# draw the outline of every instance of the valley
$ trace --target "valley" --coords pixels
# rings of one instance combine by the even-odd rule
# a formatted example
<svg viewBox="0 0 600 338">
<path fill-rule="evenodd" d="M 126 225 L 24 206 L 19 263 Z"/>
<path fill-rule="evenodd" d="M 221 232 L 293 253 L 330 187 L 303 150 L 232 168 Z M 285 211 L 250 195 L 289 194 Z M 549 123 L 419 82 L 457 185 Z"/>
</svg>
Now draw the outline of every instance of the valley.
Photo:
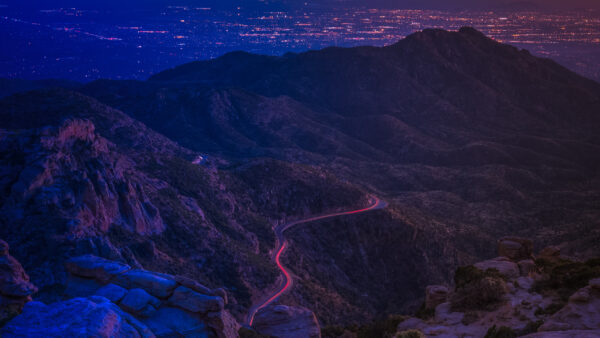
<svg viewBox="0 0 600 338">
<path fill-rule="evenodd" d="M 426 285 L 451 284 L 457 268 L 495 257 L 498 240 L 509 235 L 531 239 L 538 250 L 553 245 L 568 259 L 581 260 L 600 256 L 600 174 L 600 84 L 526 50 L 494 41 L 471 27 L 456 30 L 426 29 L 386 47 L 329 48 L 274 57 L 235 51 L 211 60 L 192 62 L 155 74 L 147 80 L 99 80 L 83 84 L 58 82 L 18 82 L 18 92 L 7 92 L 0 102 L 0 235 L 37 289 L 35 300 L 50 304 L 71 299 L 71 294 L 94 295 L 107 278 L 100 270 L 124 264 L 127 275 L 109 280 L 130 292 L 156 292 L 145 284 L 138 288 L 138 272 L 169 287 L 147 299 L 152 309 L 201 308 L 206 304 L 187 304 L 185 294 L 211 302 L 214 309 L 193 318 L 211 323 L 211 330 L 225 330 L 222 325 L 251 322 L 258 311 L 261 322 L 280 315 L 306 319 L 314 327 L 364 325 L 395 314 L 413 314 L 421 306 Z M 135 314 L 151 325 L 159 325 L 142 311 Z M 78 262 L 67 271 L 63 265 L 74 258 Z M 94 306 L 113 306 L 94 299 Z"/>
</svg>

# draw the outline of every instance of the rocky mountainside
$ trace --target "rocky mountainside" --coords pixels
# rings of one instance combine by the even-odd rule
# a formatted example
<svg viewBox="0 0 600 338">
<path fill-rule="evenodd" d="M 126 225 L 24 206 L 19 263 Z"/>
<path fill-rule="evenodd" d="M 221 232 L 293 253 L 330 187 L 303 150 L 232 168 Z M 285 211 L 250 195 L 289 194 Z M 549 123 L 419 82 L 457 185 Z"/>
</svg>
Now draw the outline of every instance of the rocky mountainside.
<svg viewBox="0 0 600 338">
<path fill-rule="evenodd" d="M 253 298 L 274 282 L 278 274 L 269 261 L 269 251 L 275 246 L 271 224 L 287 216 L 319 213 L 355 205 L 360 206 L 367 202 L 365 192 L 317 168 L 264 159 L 233 163 L 214 158 L 199 164 L 193 164 L 200 154 L 183 148 L 128 116 L 89 97 L 65 90 L 46 90 L 8 97 L 0 102 L 2 173 L 0 207 L 0 235 L 13 246 L 13 253 L 25 267 L 40 290 L 38 299 L 48 301 L 62 300 L 66 277 L 62 268 L 63 262 L 74 255 L 91 254 L 162 272 L 184 275 L 210 285 L 225 286 L 232 291 L 232 312 L 241 317 Z M 217 163 L 228 169 L 216 169 Z"/>
<path fill-rule="evenodd" d="M 298 229 L 296 248 L 303 248 L 289 257 L 300 275 L 319 267 L 298 262 L 345 262 L 350 251 L 360 266 L 358 270 L 381 276 L 381 285 L 397 289 L 395 305 L 405 304 L 421 293 L 422 280 L 447 280 L 456 266 L 491 255 L 494 241 L 511 233 L 533 238 L 541 245 L 561 245 L 564 251 L 577 256 L 598 255 L 598 216 L 600 149 L 600 84 L 584 78 L 547 59 L 536 58 L 524 50 L 495 42 L 469 27 L 459 31 L 425 30 L 387 47 L 334 48 L 276 57 L 237 52 L 209 61 L 195 62 L 159 73 L 144 82 L 96 81 L 79 90 L 136 118 L 188 148 L 237 159 L 265 156 L 289 162 L 317 165 L 335 172 L 337 176 L 386 198 L 391 208 L 366 220 L 332 221 Z M 324 309 L 318 318 L 363 318 L 388 306 L 389 293 L 359 297 L 371 282 L 346 271 L 332 278 L 324 272 L 302 298 L 318 294 L 337 300 L 333 306 L 346 308 L 341 316 Z M 415 264 L 381 275 L 382 267 L 397 266 L 398 257 L 407 257 Z M 342 248 L 331 250 L 330 233 L 335 233 Z M 324 247 L 315 248 L 314 238 L 325 240 Z M 304 306 L 315 302 L 295 297 Z M 341 227 L 353 229 L 339 234 L 336 230 Z M 386 246 L 381 238 L 396 239 Z M 406 283 L 397 284 L 398 278 L 407 278 Z M 349 290 L 345 297 L 338 293 L 343 289 Z"/>
<path fill-rule="evenodd" d="M 311 309 L 321 325 L 364 323 L 388 314 L 417 310 L 426 285 L 449 282 L 456 268 L 492 256 L 497 239 L 512 234 L 533 239 L 539 246 L 558 245 L 565 254 L 579 258 L 599 255 L 600 183 L 600 84 L 581 77 L 550 60 L 533 57 L 529 52 L 495 42 L 469 27 L 459 31 L 425 30 L 387 47 L 331 48 L 277 57 L 235 52 L 210 61 L 194 62 L 157 74 L 147 81 L 98 81 L 65 89 L 42 89 L 0 99 L 0 237 L 7 241 L 39 290 L 37 300 L 55 302 L 69 298 L 63 264 L 70 258 L 91 254 L 139 269 L 188 277 L 212 288 L 224 287 L 230 293 L 226 311 L 240 321 L 252 302 L 277 286 L 279 275 L 270 258 L 275 245 L 274 224 L 307 216 L 365 206 L 369 194 L 385 199 L 390 206 L 372 213 L 310 223 L 289 231 L 291 245 L 283 260 L 296 277 L 293 291 L 283 296 L 280 303 Z M 276 308 L 263 315 L 268 318 L 311 318 L 307 311 Z"/>
</svg>

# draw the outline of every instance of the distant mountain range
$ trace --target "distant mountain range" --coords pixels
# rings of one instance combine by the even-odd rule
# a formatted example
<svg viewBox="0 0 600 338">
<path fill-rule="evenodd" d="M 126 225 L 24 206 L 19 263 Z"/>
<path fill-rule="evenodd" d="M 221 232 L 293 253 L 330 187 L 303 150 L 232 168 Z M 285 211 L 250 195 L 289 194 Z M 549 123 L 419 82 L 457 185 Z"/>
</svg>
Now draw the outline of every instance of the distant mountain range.
<svg viewBox="0 0 600 338">
<path fill-rule="evenodd" d="M 599 254 L 600 184 L 600 84 L 573 73 L 553 61 L 532 56 L 529 52 L 493 41 L 470 27 L 459 31 L 425 30 L 387 47 L 330 48 L 278 57 L 235 52 L 210 61 L 193 62 L 156 74 L 147 81 L 97 81 L 82 85 L 68 83 L 67 89 L 38 89 L 45 84 L 29 83 L 35 91 L 10 95 L 0 100 L 0 237 L 11 244 L 11 253 L 21 261 L 45 300 L 61 298 L 62 262 L 70 256 L 89 253 L 170 274 L 182 274 L 213 287 L 225 286 L 231 292 L 230 311 L 241 319 L 252 301 L 276 283 L 277 271 L 271 264 L 269 251 L 275 247 L 272 224 L 328 211 L 364 206 L 371 194 L 385 199 L 390 207 L 373 213 L 310 224 L 287 233 L 292 245 L 284 260 L 298 278 L 292 293 L 285 295 L 282 301 L 311 308 L 323 324 L 351 323 L 412 309 L 418 304 L 425 285 L 449 281 L 456 266 L 494 256 L 497 238 L 514 234 L 534 239 L 541 246 L 556 244 L 571 256 L 586 257 Z M 18 82 L 23 91 L 28 83 Z"/>
</svg>

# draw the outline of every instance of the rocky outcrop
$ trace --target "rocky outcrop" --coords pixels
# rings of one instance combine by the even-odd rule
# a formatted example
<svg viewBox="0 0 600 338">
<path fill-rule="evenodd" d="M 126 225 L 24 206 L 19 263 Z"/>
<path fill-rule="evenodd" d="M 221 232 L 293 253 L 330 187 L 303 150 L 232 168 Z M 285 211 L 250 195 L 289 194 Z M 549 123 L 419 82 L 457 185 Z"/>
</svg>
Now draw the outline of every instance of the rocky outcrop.
<svg viewBox="0 0 600 338">
<path fill-rule="evenodd" d="M 91 336 L 216 336 L 222 338 L 238 337 L 239 324 L 224 308 L 225 300 L 217 294 L 226 295 L 225 289 L 212 290 L 190 279 L 138 269 L 132 269 L 125 264 L 90 255 L 86 255 L 69 259 L 65 264 L 69 277 L 65 294 L 77 297 L 65 302 L 61 302 L 42 307 L 38 304 L 11 321 L 3 333 L 8 336 L 15 335 L 22 327 L 30 325 L 29 333 L 42 332 L 54 320 L 59 321 L 71 311 L 71 318 L 65 319 L 66 325 L 55 328 L 49 328 L 49 332 L 57 336 L 68 336 L 72 333 L 79 331 Z M 91 321 L 100 321 L 97 325 L 90 324 Z M 177 281 L 183 281 L 186 287 Z"/>
<path fill-rule="evenodd" d="M 590 281 L 588 286 L 581 289 L 576 292 L 570 297 L 568 302 L 563 308 L 546 320 L 544 324 L 539 329 L 539 331 L 552 331 L 575 330 L 600 330 L 600 277 Z"/>
<path fill-rule="evenodd" d="M 480 262 L 474 264 L 475 267 L 483 271 L 490 269 L 495 269 L 499 271 L 502 275 L 508 278 L 517 278 L 520 274 L 520 270 L 518 264 L 505 257 L 499 257 L 494 259 Z"/>
<path fill-rule="evenodd" d="M 168 300 L 169 304 L 182 308 L 191 312 L 197 313 L 218 312 L 224 310 L 224 300 L 220 297 L 201 294 L 183 286 L 179 286 Z"/>
<path fill-rule="evenodd" d="M 598 337 L 600 330 L 600 278 L 590 279 L 588 285 L 574 292 L 565 306 L 559 293 L 550 289 L 537 293 L 545 286 L 559 284 L 559 291 L 565 292 L 564 280 L 570 283 L 578 283 L 580 279 L 599 274 L 598 263 L 591 261 L 577 265 L 573 262 L 559 263 L 560 271 L 553 274 L 565 273 L 553 276 L 545 271 L 543 266 L 549 264 L 548 257 L 558 259 L 559 251 L 552 249 L 545 249 L 538 265 L 531 255 L 531 243 L 526 240 L 518 240 L 512 237 L 499 240 L 499 251 L 503 256 L 458 269 L 455 276 L 455 288 L 447 295 L 448 302 L 442 302 L 435 306 L 435 313 L 431 319 L 408 318 L 398 325 L 397 331 L 417 330 L 429 337 L 482 337 L 491 331 L 498 332 L 503 330 L 512 334 L 530 337 Z M 443 289 L 438 286 L 428 286 L 426 290 L 425 305 L 429 308 L 443 298 Z M 436 297 L 436 290 L 440 291 L 440 297 Z"/>
<path fill-rule="evenodd" d="M 24 308 L 23 313 L 11 321 L 0 330 L 1 337 L 155 337 L 148 327 L 123 311 L 117 306 L 105 298 L 97 296 L 86 298 L 75 298 L 67 301 L 55 303 L 48 305 L 38 302 L 31 302 Z"/>
<path fill-rule="evenodd" d="M 516 237 L 502 237 L 498 242 L 498 252 L 499 256 L 508 257 L 510 260 L 517 261 L 531 258 L 533 253 L 533 242 L 528 239 Z"/>
<path fill-rule="evenodd" d="M 276 305 L 261 309 L 256 315 L 254 321 L 253 328 L 261 334 L 269 336 L 285 338 L 303 338 L 307 337 L 314 338 L 321 337 L 319 324 L 313 312 L 304 308 L 291 307 L 282 305 Z"/>
<path fill-rule="evenodd" d="M 9 254 L 9 244 L 0 239 L 0 325 L 20 312 L 25 304 L 31 300 L 31 295 L 37 292 L 37 288 L 29 281 L 29 277 L 19 262 Z"/>
<path fill-rule="evenodd" d="M 132 268 L 124 263 L 107 260 L 93 255 L 84 255 L 67 260 L 65 264 L 66 269 L 70 274 L 81 277 L 94 279 L 102 283 L 106 283 L 118 275 L 128 271 Z"/>
</svg>

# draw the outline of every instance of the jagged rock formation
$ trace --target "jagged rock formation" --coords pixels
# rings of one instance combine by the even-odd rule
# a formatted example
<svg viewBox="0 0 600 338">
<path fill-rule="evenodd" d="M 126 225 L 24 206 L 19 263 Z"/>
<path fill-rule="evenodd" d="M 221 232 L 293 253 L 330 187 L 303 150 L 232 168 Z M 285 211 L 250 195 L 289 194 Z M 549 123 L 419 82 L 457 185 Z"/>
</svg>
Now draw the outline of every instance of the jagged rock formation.
<svg viewBox="0 0 600 338">
<path fill-rule="evenodd" d="M 73 258 L 65 263 L 69 276 L 66 294 L 76 298 L 47 305 L 35 301 L 26 307 L 21 315 L 9 322 L 0 332 L 2 336 L 11 337 L 34 335 L 48 332 L 48 336 L 69 336 L 73 335 L 98 336 L 137 336 L 141 337 L 168 336 L 214 336 L 226 338 L 237 337 L 239 325 L 231 315 L 224 309 L 225 300 L 217 294 L 223 294 L 222 288 L 215 292 L 200 284 L 184 278 L 186 287 L 179 282 L 180 277 L 132 268 L 125 264 L 90 255 Z"/>
<path fill-rule="evenodd" d="M 568 303 L 560 310 L 545 321 L 543 325 L 539 328 L 539 331 L 553 331 L 576 330 L 596 330 L 600 331 L 600 277 L 590 281 L 589 285 L 575 292 L 569 299 Z"/>
<path fill-rule="evenodd" d="M 22 314 L 15 318 L 0 330 L 3 337 L 73 337 L 77 336 L 98 337 L 140 337 L 149 338 L 155 336 L 146 326 L 125 312 L 105 298 L 96 296 L 86 298 L 75 298 L 67 301 L 46 305 L 40 302 L 32 302 L 28 303 Z"/>
<path fill-rule="evenodd" d="M 62 267 L 63 262 L 72 257 L 91 254 L 111 260 L 124 262 L 137 269 L 152 269 L 197 280 L 212 286 L 224 286 L 233 291 L 228 300 L 236 316 L 243 316 L 253 293 L 262 291 L 277 275 L 269 260 L 269 250 L 275 245 L 271 224 L 288 214 L 312 214 L 365 203 L 365 195 L 361 190 L 317 168 L 263 159 L 236 164 L 232 169 L 221 170 L 215 165 L 228 162 L 215 157 L 198 165 L 192 162 L 199 154 L 182 147 L 128 116 L 89 97 L 70 91 L 54 89 L 12 96 L 0 101 L 0 199 L 0 235 L 15 244 L 15 252 L 40 290 L 38 299 L 48 302 L 60 301 L 67 278 Z"/>
<path fill-rule="evenodd" d="M 258 333 L 268 336 L 279 338 L 321 338 L 319 323 L 313 312 L 304 308 L 291 307 L 283 305 L 274 305 L 262 309 L 256 314 L 253 327 Z"/>
<path fill-rule="evenodd" d="M 36 287 L 30 282 L 29 277 L 19 262 L 9 254 L 9 244 L 0 239 L 0 326 L 20 312 L 25 304 L 31 300 L 31 295 L 38 291 Z"/>
<path fill-rule="evenodd" d="M 403 321 L 398 325 L 398 332 L 417 329 L 428 337 L 482 337 L 487 334 L 493 336 L 503 330 L 511 334 L 529 337 L 595 337 L 600 334 L 600 278 L 589 279 L 594 276 L 600 276 L 600 265 L 594 261 L 583 263 L 565 263 L 552 272 L 545 271 L 548 257 L 552 257 L 556 260 L 565 260 L 555 248 L 546 248 L 533 264 L 531 240 L 512 238 L 499 240 L 499 253 L 508 255 L 457 270 L 454 289 L 449 296 L 449 301 L 441 303 L 435 307 L 431 313 L 423 312 L 420 318 L 410 318 Z M 574 292 L 565 304 L 561 300 L 559 287 L 548 288 L 549 284 L 564 283 L 564 278 L 571 279 L 570 283 L 584 283 L 588 285 Z M 441 298 L 443 288 L 439 286 L 427 287 L 426 304 L 425 309 L 431 309 L 432 298 L 433 290 L 438 290 Z M 510 259 L 522 261 L 516 263 Z M 555 260 L 554 264 L 562 264 Z M 519 266 L 527 267 L 519 270 Z"/>
</svg>

